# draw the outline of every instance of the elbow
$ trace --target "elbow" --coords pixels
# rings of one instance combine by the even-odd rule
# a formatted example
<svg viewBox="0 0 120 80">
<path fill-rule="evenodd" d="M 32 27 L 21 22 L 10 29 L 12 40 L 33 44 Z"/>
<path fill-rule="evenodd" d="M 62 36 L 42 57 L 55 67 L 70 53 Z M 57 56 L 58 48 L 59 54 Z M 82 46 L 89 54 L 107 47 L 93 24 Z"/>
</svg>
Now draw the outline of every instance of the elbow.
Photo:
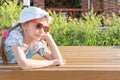
<svg viewBox="0 0 120 80">
<path fill-rule="evenodd" d="M 25 70 L 31 69 L 28 63 L 27 62 L 26 60 L 25 62 L 24 62 L 21 64 L 19 64 L 20 68 L 20 69 Z"/>
<path fill-rule="evenodd" d="M 28 67 L 24 65 L 25 66 L 20 66 L 20 69 L 24 70 L 28 70 L 29 68 Z"/>
</svg>

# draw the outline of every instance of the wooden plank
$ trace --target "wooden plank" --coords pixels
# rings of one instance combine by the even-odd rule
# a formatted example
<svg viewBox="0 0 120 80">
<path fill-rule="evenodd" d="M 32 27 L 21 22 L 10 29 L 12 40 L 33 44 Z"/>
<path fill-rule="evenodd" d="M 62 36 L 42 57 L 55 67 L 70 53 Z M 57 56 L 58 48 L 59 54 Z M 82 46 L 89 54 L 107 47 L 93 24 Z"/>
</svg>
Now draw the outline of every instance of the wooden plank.
<svg viewBox="0 0 120 80">
<path fill-rule="evenodd" d="M 63 66 L 54 66 L 42 68 L 37 69 L 25 70 L 20 70 L 20 68 L 16 64 L 0 65 L 0 80 L 36 80 L 90 80 L 120 80 L 119 73 L 120 75 L 120 47 L 108 46 L 88 46 L 60 46 L 58 47 L 60 50 L 62 55 L 67 61 L 67 65 Z M 38 59 L 42 60 L 43 58 L 38 55 L 36 55 L 32 58 L 34 59 Z"/>
<path fill-rule="evenodd" d="M 110 64 L 108 65 L 113 65 L 117 64 L 116 65 L 120 64 L 120 58 L 119 60 L 120 54 L 120 47 L 106 46 L 108 47 L 102 46 L 103 47 L 97 46 L 71 46 L 73 47 L 69 46 L 65 46 L 63 47 L 59 47 L 59 48 L 61 52 L 63 57 L 67 60 L 67 64 L 72 65 L 78 64 L 79 65 L 84 65 L 82 64 L 87 65 L 95 65 L 95 64 L 99 65 L 103 65 L 108 64 L 106 65 Z M 34 56 L 35 59 L 40 59 L 39 56 Z"/>
<path fill-rule="evenodd" d="M 12 73 L 13 74 L 15 75 L 11 75 L 11 73 L 12 72 L 5 72 L 1 73 L 4 74 L 0 79 L 3 80 L 118 80 L 120 79 L 119 76 L 120 72 L 118 71 L 109 71 L 111 72 L 105 71 L 50 71 L 52 72 L 48 71 L 35 71 L 37 72 L 33 71 L 30 72 L 28 71 L 23 72 L 25 73 L 17 71 Z"/>
<path fill-rule="evenodd" d="M 106 52 L 107 51 L 112 52 L 110 51 L 114 52 L 112 51 L 116 52 L 120 51 L 120 47 L 118 46 L 71 46 L 73 47 L 69 46 L 66 46 L 62 47 L 63 46 L 59 47 L 60 51 L 74 51 L 72 52 L 76 51 L 74 52 L 78 51 L 82 52 L 80 51 L 89 52 L 93 51 L 100 52 L 98 51 L 102 52 L 100 51 Z"/>
<path fill-rule="evenodd" d="M 82 12 L 86 11 L 85 12 L 90 10 L 86 9 L 76 8 L 46 8 L 46 10 L 50 10 L 59 11 L 70 11 L 74 12 L 79 11 L 84 11 Z M 99 8 L 95 8 L 94 11 L 101 11 L 103 10 Z"/>
<path fill-rule="evenodd" d="M 21 70 L 17 65 L 17 64 L 12 65 L 8 64 L 10 65 L 5 66 L 7 65 L 1 65 L 0 68 L 0 73 L 3 72 L 11 72 L 22 71 L 20 72 L 24 71 L 22 72 L 29 71 L 77 71 L 75 70 L 79 71 L 80 69 L 80 71 L 84 70 L 87 71 L 85 70 L 95 71 L 93 70 L 100 71 L 120 71 L 120 65 L 95 65 L 97 64 L 93 65 L 74 65 L 70 66 L 72 65 L 60 66 L 56 66 L 58 67 L 54 66 L 41 68 L 37 69 L 25 70 Z"/>
<path fill-rule="evenodd" d="M 1 71 L 0 74 L 0 80 L 9 80 L 7 79 L 12 80 L 29 80 L 27 79 L 32 80 L 90 80 L 88 79 L 93 80 L 119 80 L 120 68 L 117 68 L 116 70 L 116 66 L 112 67 L 109 69 L 107 68 L 111 66 L 107 66 L 106 68 L 106 64 L 104 68 L 104 66 L 100 66 L 103 68 L 99 68 L 98 66 L 93 66 L 93 67 L 88 65 L 88 67 L 86 67 L 83 65 L 84 66 L 79 67 L 81 66 L 76 67 L 72 66 L 74 67 L 68 67 L 64 68 L 64 70 L 60 68 L 62 67 L 53 67 L 34 70 L 24 70 L 20 71 L 22 70 L 6 71 Z M 118 67 L 120 67 L 119 65 Z M 111 76 L 113 77 L 110 77 Z"/>
</svg>

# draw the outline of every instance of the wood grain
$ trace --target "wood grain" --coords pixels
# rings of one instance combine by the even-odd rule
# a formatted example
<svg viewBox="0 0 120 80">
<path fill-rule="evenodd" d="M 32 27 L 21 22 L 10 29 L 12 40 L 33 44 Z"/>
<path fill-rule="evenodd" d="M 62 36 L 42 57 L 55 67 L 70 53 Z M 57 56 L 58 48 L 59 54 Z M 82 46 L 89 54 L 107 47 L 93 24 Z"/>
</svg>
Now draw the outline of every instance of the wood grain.
<svg viewBox="0 0 120 80">
<path fill-rule="evenodd" d="M 67 64 L 64 66 L 54 66 L 37 69 L 27 70 L 20 70 L 20 68 L 16 64 L 0 65 L 0 80 L 120 80 L 120 76 L 119 78 L 120 72 L 120 47 L 118 46 L 82 46 L 60 46 L 57 48 L 59 48 L 61 53 L 64 58 L 65 59 L 67 60 Z M 43 58 L 38 55 L 36 55 L 32 58 L 35 59 L 37 59 L 42 60 Z"/>
</svg>

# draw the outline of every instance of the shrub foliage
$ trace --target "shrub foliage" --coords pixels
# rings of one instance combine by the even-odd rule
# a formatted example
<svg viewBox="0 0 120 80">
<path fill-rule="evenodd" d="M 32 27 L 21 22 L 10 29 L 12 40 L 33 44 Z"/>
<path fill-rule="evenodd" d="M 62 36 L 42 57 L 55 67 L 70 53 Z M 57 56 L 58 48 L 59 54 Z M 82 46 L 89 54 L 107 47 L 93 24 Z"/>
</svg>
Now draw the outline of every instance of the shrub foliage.
<svg viewBox="0 0 120 80">
<path fill-rule="evenodd" d="M 103 14 L 98 15 L 92 11 L 88 14 L 88 13 L 81 14 L 83 15 L 83 18 L 77 19 L 71 19 L 70 16 L 67 20 L 66 17 L 61 13 L 57 14 L 56 12 L 49 11 L 50 15 L 53 16 L 54 20 L 53 21 L 50 25 L 51 29 L 50 33 L 51 33 L 54 39 L 58 46 L 119 46 L 120 44 L 120 17 L 116 16 L 113 12 L 113 15 L 111 16 L 103 16 Z M 8 0 L 8 2 L 3 4 L 1 4 L 0 9 L 0 34 L 3 29 L 7 29 L 11 27 L 13 23 L 17 21 L 19 17 L 19 15 L 22 9 L 22 4 L 21 4 L 18 6 L 16 1 L 12 2 L 13 1 Z M 103 20 L 103 24 L 101 23 Z"/>
</svg>

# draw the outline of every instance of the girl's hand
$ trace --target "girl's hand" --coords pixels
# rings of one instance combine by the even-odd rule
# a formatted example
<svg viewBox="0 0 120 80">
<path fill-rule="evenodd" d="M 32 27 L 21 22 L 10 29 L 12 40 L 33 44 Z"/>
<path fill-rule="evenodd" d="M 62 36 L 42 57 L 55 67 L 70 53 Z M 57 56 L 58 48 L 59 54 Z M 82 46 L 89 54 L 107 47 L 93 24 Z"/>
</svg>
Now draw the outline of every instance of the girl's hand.
<svg viewBox="0 0 120 80">
<path fill-rule="evenodd" d="M 64 59 L 63 61 L 57 60 L 58 62 L 59 63 L 55 66 L 64 66 L 66 64 L 66 60 Z"/>
<path fill-rule="evenodd" d="M 46 41 L 50 47 L 53 59 L 57 59 L 55 62 L 55 64 L 58 63 L 56 66 L 62 66 L 66 64 L 66 60 L 63 60 L 59 50 L 58 50 L 57 46 L 54 41 L 50 33 L 48 32 L 47 34 L 46 32 L 43 36 Z"/>
<path fill-rule="evenodd" d="M 59 61 L 59 66 L 64 66 L 66 64 L 66 60 L 64 58 L 63 61 Z"/>
<path fill-rule="evenodd" d="M 43 37 L 45 39 L 49 39 L 51 36 L 52 35 L 48 32 L 44 34 Z"/>
<path fill-rule="evenodd" d="M 48 39 L 50 34 L 48 33 L 43 33 L 45 34 L 41 37 L 41 41 L 46 47 L 47 45 L 46 39 L 47 41 Z"/>
<path fill-rule="evenodd" d="M 61 61 L 57 59 L 56 59 L 54 60 L 53 61 L 53 65 L 58 66 L 64 66 L 66 64 L 66 60 Z"/>
</svg>

